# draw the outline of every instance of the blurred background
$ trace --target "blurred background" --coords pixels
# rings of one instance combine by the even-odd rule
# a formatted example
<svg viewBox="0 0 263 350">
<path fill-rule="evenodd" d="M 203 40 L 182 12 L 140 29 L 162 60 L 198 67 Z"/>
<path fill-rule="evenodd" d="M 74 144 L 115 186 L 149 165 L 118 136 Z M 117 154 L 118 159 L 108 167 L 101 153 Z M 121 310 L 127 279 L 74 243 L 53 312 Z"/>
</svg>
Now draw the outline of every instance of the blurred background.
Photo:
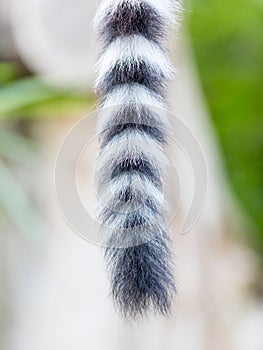
<svg viewBox="0 0 263 350">
<path fill-rule="evenodd" d="M 180 35 L 172 35 L 170 40 L 171 54 L 178 70 L 176 80 L 170 91 L 171 110 L 184 120 L 200 141 L 208 162 L 209 188 L 206 210 L 191 232 L 183 236 L 177 232 L 177 221 L 172 225 L 177 258 L 178 298 L 174 307 L 174 316 L 170 320 L 152 319 L 144 325 L 125 325 L 115 313 L 109 300 L 101 250 L 81 239 L 68 228 L 57 207 L 53 181 L 56 156 L 65 135 L 76 122 L 96 109 L 96 100 L 92 90 L 94 67 L 99 50 L 92 28 L 92 20 L 99 1 L 81 0 L 0 0 L 0 279 L 0 345 L 2 350 L 59 349 L 160 349 L 190 349 L 263 350 L 263 298 L 263 100 L 262 96 L 263 74 L 263 0 L 193 0 L 185 3 L 184 18 Z M 90 154 L 84 176 L 91 177 L 95 154 Z M 86 193 L 87 206 L 95 206 L 87 188 Z M 95 127 L 95 120 L 91 120 L 91 129 Z M 173 184 L 171 174 L 168 186 Z"/>
</svg>

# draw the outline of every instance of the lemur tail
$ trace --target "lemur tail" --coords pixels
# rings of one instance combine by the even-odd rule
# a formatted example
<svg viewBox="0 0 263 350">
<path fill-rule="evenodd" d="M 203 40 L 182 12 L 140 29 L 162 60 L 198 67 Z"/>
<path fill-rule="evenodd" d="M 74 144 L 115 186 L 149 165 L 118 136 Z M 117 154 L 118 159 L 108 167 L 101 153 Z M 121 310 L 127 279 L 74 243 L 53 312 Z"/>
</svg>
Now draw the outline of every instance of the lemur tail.
<svg viewBox="0 0 263 350">
<path fill-rule="evenodd" d="M 96 88 L 100 98 L 100 107 L 98 128 L 100 135 L 100 150 L 97 160 L 97 174 L 98 188 L 101 202 L 100 215 L 103 230 L 107 233 L 105 256 L 111 280 L 111 290 L 114 303 L 124 316 L 135 318 L 146 314 L 151 310 L 166 315 L 170 312 L 172 299 L 175 293 L 175 287 L 169 245 L 169 231 L 166 220 L 167 207 L 163 195 L 163 180 L 166 162 L 164 150 L 167 140 L 167 134 L 169 129 L 165 104 L 165 93 L 167 80 L 171 77 L 172 68 L 166 56 L 166 51 L 162 46 L 173 10 L 172 0 L 107 0 L 102 3 L 95 20 L 96 27 L 103 44 L 101 56 L 98 62 Z"/>
</svg>

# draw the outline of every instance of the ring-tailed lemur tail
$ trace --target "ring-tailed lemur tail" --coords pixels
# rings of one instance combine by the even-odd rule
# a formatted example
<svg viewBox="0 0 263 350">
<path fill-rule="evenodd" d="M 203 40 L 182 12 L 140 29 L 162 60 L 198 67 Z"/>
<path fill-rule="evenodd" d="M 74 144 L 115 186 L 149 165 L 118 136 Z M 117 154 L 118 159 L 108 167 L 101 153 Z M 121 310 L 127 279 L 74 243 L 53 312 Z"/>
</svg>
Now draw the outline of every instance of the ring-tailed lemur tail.
<svg viewBox="0 0 263 350">
<path fill-rule="evenodd" d="M 100 98 L 100 107 L 98 128 L 100 135 L 100 150 L 97 160 L 97 172 L 98 187 L 101 201 L 100 218 L 104 231 L 108 233 L 107 246 L 105 254 L 111 280 L 111 289 L 114 303 L 124 316 L 133 318 L 147 314 L 150 309 L 165 315 L 169 314 L 175 289 L 169 245 L 169 231 L 166 220 L 167 209 L 163 196 L 163 180 L 166 161 L 164 147 L 167 141 L 167 133 L 169 129 L 165 104 L 165 92 L 167 79 L 171 77 L 172 69 L 163 45 L 174 8 L 178 7 L 178 2 L 170 0 L 107 0 L 102 3 L 95 20 L 95 25 L 103 44 L 101 56 L 98 62 L 96 88 Z"/>
</svg>

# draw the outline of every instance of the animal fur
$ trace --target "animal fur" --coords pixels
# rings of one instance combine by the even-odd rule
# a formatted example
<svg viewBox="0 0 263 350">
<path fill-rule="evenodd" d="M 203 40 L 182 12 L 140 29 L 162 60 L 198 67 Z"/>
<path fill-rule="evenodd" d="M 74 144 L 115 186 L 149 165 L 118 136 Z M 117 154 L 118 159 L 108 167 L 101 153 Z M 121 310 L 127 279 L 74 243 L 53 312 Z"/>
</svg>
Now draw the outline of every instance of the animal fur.
<svg viewBox="0 0 263 350">
<path fill-rule="evenodd" d="M 136 318 L 147 314 L 151 311 L 166 315 L 170 313 L 172 301 L 176 291 L 172 266 L 172 258 L 169 247 L 170 241 L 167 220 L 167 206 L 163 193 L 163 184 L 167 160 L 164 150 L 166 144 L 169 127 L 165 98 L 167 83 L 172 75 L 173 69 L 167 57 L 167 52 L 163 45 L 169 26 L 173 20 L 173 10 L 179 8 L 179 4 L 170 0 L 107 0 L 102 3 L 95 19 L 96 29 L 102 44 L 102 50 L 97 67 L 96 90 L 100 99 L 100 106 L 98 126 L 100 137 L 100 150 L 97 160 L 97 182 L 100 201 L 99 215 L 101 226 L 106 238 L 105 256 L 111 282 L 111 293 L 115 305 L 124 317 Z"/>
</svg>

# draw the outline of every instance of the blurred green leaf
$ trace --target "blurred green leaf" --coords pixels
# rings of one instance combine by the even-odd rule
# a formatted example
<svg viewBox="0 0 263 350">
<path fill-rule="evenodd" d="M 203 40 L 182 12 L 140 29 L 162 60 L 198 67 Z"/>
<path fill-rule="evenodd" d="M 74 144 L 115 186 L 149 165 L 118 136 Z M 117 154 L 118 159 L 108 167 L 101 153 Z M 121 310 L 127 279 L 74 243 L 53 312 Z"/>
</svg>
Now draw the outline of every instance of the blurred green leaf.
<svg viewBox="0 0 263 350">
<path fill-rule="evenodd" d="M 32 77 L 30 78 L 24 78 L 14 82 L 7 84 L 0 89 L 0 116 L 3 117 L 13 111 L 18 111 L 26 106 L 30 105 L 51 99 L 60 95 L 60 92 L 45 85 L 37 78 Z"/>
<path fill-rule="evenodd" d="M 19 69 L 18 65 L 14 62 L 3 62 L 1 63 L 0 64 L 0 84 L 5 83 L 12 80 L 17 78 L 18 76 L 19 78 Z"/>
<path fill-rule="evenodd" d="M 47 117 L 52 118 L 60 116 L 66 116 L 79 110 L 89 110 L 91 106 L 96 102 L 93 94 L 74 94 L 69 91 L 64 91 L 49 87 L 43 83 L 40 79 L 33 77 L 22 78 L 4 85 L 0 89 L 0 120 L 8 120 L 6 119 L 21 117 L 26 118 Z"/>
</svg>

